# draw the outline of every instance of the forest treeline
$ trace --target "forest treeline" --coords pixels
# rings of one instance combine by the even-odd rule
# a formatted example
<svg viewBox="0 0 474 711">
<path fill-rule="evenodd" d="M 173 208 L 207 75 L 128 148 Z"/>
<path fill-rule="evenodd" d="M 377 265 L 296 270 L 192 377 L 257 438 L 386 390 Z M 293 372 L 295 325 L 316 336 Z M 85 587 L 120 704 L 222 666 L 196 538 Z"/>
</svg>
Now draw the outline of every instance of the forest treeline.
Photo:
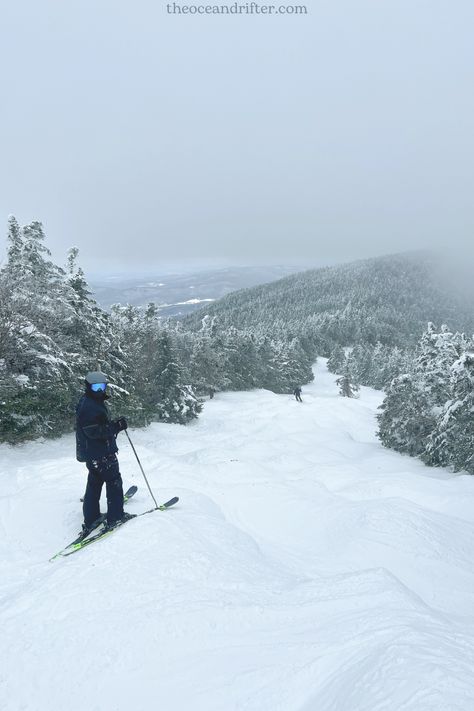
<svg viewBox="0 0 474 711">
<path fill-rule="evenodd" d="M 132 424 L 143 425 L 153 420 L 184 424 L 195 418 L 202 409 L 201 396 L 212 390 L 235 390 L 264 387 L 280 392 L 290 392 L 296 383 L 310 381 L 315 352 L 287 334 L 275 338 L 269 331 L 255 335 L 250 329 L 219 328 L 215 319 L 202 317 L 199 328 L 194 331 L 186 329 L 178 322 L 162 322 L 153 303 L 144 308 L 117 305 L 109 312 L 103 311 L 92 297 L 82 269 L 78 264 L 78 249 L 71 248 L 64 268 L 55 264 L 47 247 L 42 223 L 36 221 L 21 227 L 13 216 L 9 218 L 6 259 L 0 271 L 0 441 L 13 443 L 36 437 L 56 436 L 71 430 L 74 422 L 74 406 L 83 388 L 84 375 L 89 370 L 100 369 L 108 374 L 113 397 L 110 402 L 114 413 L 126 415 Z"/>
<path fill-rule="evenodd" d="M 472 333 L 474 324 L 471 306 L 442 287 L 426 255 L 397 255 L 296 274 L 272 283 L 234 293 L 180 321 L 162 320 L 154 303 L 142 308 L 118 304 L 105 312 L 93 298 L 78 260 L 78 249 L 70 248 L 65 266 L 55 265 L 47 248 L 42 224 L 36 221 L 21 227 L 13 216 L 8 222 L 7 255 L 0 272 L 0 441 L 14 443 L 37 437 L 57 436 L 73 428 L 75 404 L 82 390 L 85 372 L 99 369 L 109 374 L 113 415 L 126 415 L 135 426 L 155 421 L 185 424 L 199 416 L 205 396 L 214 391 L 266 388 L 278 393 L 291 393 L 295 387 L 312 381 L 312 366 L 318 355 L 328 357 L 328 367 L 333 373 L 344 374 L 345 392 L 357 392 L 357 385 L 367 385 L 387 391 L 379 420 L 379 437 L 384 445 L 423 459 L 426 463 L 464 469 L 473 473 L 473 342 L 462 333 Z M 438 329 L 428 322 L 433 320 L 450 325 Z"/>
</svg>

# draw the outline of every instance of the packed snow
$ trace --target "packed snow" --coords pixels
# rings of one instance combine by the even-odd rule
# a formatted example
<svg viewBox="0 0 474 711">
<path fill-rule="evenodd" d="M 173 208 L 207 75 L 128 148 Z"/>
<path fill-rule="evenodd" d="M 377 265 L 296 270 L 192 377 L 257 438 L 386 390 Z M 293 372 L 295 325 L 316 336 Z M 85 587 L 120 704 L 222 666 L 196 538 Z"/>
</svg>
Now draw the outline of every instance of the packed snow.
<svg viewBox="0 0 474 711">
<path fill-rule="evenodd" d="M 383 394 L 362 387 L 359 399 L 344 399 L 322 360 L 315 368 L 315 382 L 303 388 L 303 402 L 266 391 L 216 394 L 195 423 L 186 427 L 158 424 L 130 433 L 154 491 L 161 502 L 177 494 L 181 501 L 174 508 L 132 520 L 107 538 L 67 558 L 48 559 L 76 536 L 82 521 L 80 499 L 85 486 L 85 467 L 75 461 L 74 436 L 15 447 L 1 446 L 0 545 L 0 708 L 4 711 L 191 711 L 472 711 L 474 704 L 474 477 L 426 467 L 420 462 L 382 448 L 375 435 L 375 414 Z M 127 509 L 138 514 L 153 505 L 130 446 L 122 433 L 119 454 L 125 489 L 134 483 L 140 488 Z"/>
</svg>

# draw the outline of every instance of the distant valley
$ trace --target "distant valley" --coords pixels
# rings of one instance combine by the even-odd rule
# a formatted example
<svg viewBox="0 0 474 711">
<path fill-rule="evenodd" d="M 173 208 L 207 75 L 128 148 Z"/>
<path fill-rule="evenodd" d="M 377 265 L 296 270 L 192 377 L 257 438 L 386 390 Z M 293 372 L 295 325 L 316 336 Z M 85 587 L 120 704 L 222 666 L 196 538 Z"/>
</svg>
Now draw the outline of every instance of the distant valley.
<svg viewBox="0 0 474 711">
<path fill-rule="evenodd" d="M 130 277 L 122 275 L 107 275 L 101 279 L 97 277 L 90 280 L 90 286 L 94 297 L 101 306 L 107 309 L 116 303 L 143 306 L 153 301 L 158 305 L 161 317 L 182 317 L 198 309 L 207 303 L 215 301 L 234 291 L 274 281 L 303 270 L 302 266 L 250 266 L 248 267 L 230 267 L 183 273 L 172 273 Z"/>
</svg>

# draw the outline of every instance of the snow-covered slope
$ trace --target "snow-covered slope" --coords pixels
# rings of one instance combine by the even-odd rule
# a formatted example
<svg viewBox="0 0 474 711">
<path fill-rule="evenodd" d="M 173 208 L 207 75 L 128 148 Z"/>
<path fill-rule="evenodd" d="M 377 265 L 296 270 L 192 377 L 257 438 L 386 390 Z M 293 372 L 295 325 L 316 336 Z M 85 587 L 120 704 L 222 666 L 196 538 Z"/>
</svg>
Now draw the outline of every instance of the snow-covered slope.
<svg viewBox="0 0 474 711">
<path fill-rule="evenodd" d="M 134 520 L 108 538 L 68 558 L 48 562 L 48 558 L 76 535 L 81 523 L 79 498 L 84 489 L 84 467 L 74 461 L 73 437 L 15 448 L 1 447 L 0 528 L 0 708 L 4 711 L 149 711 L 421 711 L 474 710 L 474 478 L 426 468 L 419 462 L 383 449 L 375 438 L 375 411 L 382 395 L 364 388 L 360 400 L 342 399 L 322 362 L 317 366 L 315 383 L 303 389 L 303 403 L 265 391 L 220 394 L 208 403 L 199 421 L 188 427 L 157 425 L 131 433 L 151 483 L 161 501 L 177 493 L 181 502 L 173 509 Z M 128 508 L 135 513 L 150 507 L 149 496 L 125 437 L 119 454 L 125 486 L 136 483 L 140 489 Z"/>
</svg>

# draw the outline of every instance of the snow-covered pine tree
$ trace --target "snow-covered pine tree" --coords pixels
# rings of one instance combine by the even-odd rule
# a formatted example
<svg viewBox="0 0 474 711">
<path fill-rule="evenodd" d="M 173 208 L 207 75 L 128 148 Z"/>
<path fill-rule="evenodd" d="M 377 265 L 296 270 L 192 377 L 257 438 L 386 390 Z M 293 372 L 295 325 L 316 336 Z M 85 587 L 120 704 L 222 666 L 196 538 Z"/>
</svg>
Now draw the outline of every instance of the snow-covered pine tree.
<svg viewBox="0 0 474 711">
<path fill-rule="evenodd" d="M 439 454 L 431 436 L 435 429 L 440 412 L 451 395 L 451 367 L 465 346 L 465 338 L 459 334 L 452 335 L 445 325 L 438 332 L 431 322 L 421 337 L 416 356 L 410 372 L 394 379 L 388 389 L 384 402 L 381 407 L 382 413 L 379 417 L 379 436 L 384 445 L 415 456 L 421 456 L 426 463 L 436 464 L 440 461 Z"/>
<path fill-rule="evenodd" d="M 255 378 L 258 388 L 271 389 L 274 378 L 273 369 L 274 345 L 271 339 L 267 333 L 263 333 L 258 336 L 256 348 L 257 350 L 257 372 Z"/>
<path fill-rule="evenodd" d="M 181 380 L 182 376 L 181 369 L 177 361 L 176 354 L 170 335 L 167 331 L 161 331 L 157 341 L 157 353 L 155 378 L 152 382 L 155 414 L 159 420 L 166 422 L 184 424 L 197 417 L 202 408 L 202 404 L 189 385 L 184 385 Z"/>
<path fill-rule="evenodd" d="M 387 370 L 388 360 L 390 349 L 378 341 L 372 349 L 372 355 L 370 371 L 370 376 L 371 386 L 377 389 L 383 389 L 390 380 Z"/>
<path fill-rule="evenodd" d="M 455 471 L 464 470 L 474 475 L 474 351 L 470 351 L 463 354 L 450 368 L 451 378 L 451 397 L 445 404 L 438 418 L 435 429 L 429 438 L 424 459 L 430 463 L 442 466 L 452 465 Z"/>
<path fill-rule="evenodd" d="M 10 313 L 10 326 L 6 334 L 3 349 L 8 355 L 4 362 L 0 384 L 1 409 L 1 438 L 12 442 L 19 441 L 27 437 L 55 435 L 69 428 L 71 420 L 70 400 L 71 364 L 61 342 L 61 324 L 72 312 L 66 298 L 67 288 L 64 283 L 64 271 L 54 265 L 49 259 L 49 252 L 43 243 L 44 233 L 41 223 L 35 221 L 20 229 L 15 218 L 10 218 L 7 240 L 8 247 L 7 260 L 1 271 L 2 284 L 7 286 L 6 308 Z"/>
<path fill-rule="evenodd" d="M 196 392 L 202 395 L 207 394 L 211 389 L 215 391 L 226 389 L 230 384 L 229 379 L 223 375 L 224 369 L 222 339 L 220 335 L 215 320 L 204 316 L 200 331 L 193 336 L 189 361 L 190 378 Z"/>
<path fill-rule="evenodd" d="M 390 382 L 396 377 L 402 373 L 406 372 L 409 367 L 410 359 L 410 354 L 395 346 L 388 348 L 386 365 L 384 369 L 384 376 L 386 379 L 384 386 Z"/>
<path fill-rule="evenodd" d="M 370 380 L 370 371 L 372 364 L 372 347 L 367 344 L 358 344 L 351 349 L 351 373 L 357 383 L 364 385 L 368 385 Z M 337 372 L 341 372 L 344 362 L 340 370 Z"/>
<path fill-rule="evenodd" d="M 378 416 L 379 427 L 378 436 L 384 446 L 412 456 L 419 456 L 424 452 L 426 440 L 433 428 L 434 422 L 429 401 L 425 392 L 422 380 L 418 378 L 416 373 L 406 373 L 395 378 L 387 388 L 385 399 L 380 407 L 381 412 Z"/>
<path fill-rule="evenodd" d="M 8 227 L 7 238 L 8 252 L 9 272 L 13 279 L 15 276 L 18 280 L 21 276 L 20 270 L 21 264 L 21 258 L 24 245 L 21 229 L 16 218 L 11 214 L 8 219 Z M 15 270 L 19 273 L 14 274 Z"/>
<path fill-rule="evenodd" d="M 439 332 L 431 322 L 421 338 L 417 351 L 417 355 L 415 363 L 417 371 L 421 374 L 425 388 L 434 407 L 443 406 L 451 393 L 451 367 L 466 349 L 466 339 L 460 334 L 454 334 L 450 332 L 447 326 L 443 325 Z"/>
<path fill-rule="evenodd" d="M 345 362 L 345 352 L 343 347 L 337 344 L 333 349 L 329 358 L 328 357 L 327 366 L 328 370 L 332 373 L 337 374 L 341 372 Z"/>
<path fill-rule="evenodd" d="M 197 417 L 202 408 L 202 403 L 197 397 L 190 386 L 180 384 L 181 376 L 181 370 L 179 366 L 176 362 L 171 361 L 159 375 L 159 385 L 160 397 L 156 405 L 156 412 L 158 419 L 164 422 L 182 424 L 186 424 Z"/>
<path fill-rule="evenodd" d="M 355 361 L 351 360 L 351 353 L 347 353 L 342 369 L 342 375 L 336 380 L 336 384 L 340 387 L 339 391 L 341 396 L 352 398 L 356 397 L 359 390 L 359 385 L 356 379 L 355 370 Z"/>
<path fill-rule="evenodd" d="M 98 305 L 92 297 L 82 269 L 77 264 L 79 250 L 74 247 L 69 250 L 65 280 L 66 298 L 70 308 L 68 315 L 64 315 L 61 323 L 62 335 L 62 341 L 69 354 L 70 361 L 77 379 L 81 386 L 84 372 L 102 367 L 108 373 L 112 373 L 113 367 L 105 355 L 112 356 L 112 342 L 111 338 L 112 326 L 110 318 Z"/>
<path fill-rule="evenodd" d="M 314 376 L 312 372 L 311 365 L 297 338 L 293 338 L 291 341 L 283 340 L 272 340 L 270 346 L 272 350 L 266 371 L 263 378 L 264 386 L 276 393 L 291 393 L 296 385 L 311 382 Z"/>
<path fill-rule="evenodd" d="M 123 307 L 113 305 L 110 328 L 115 344 L 115 360 L 109 366 L 114 376 L 113 390 L 115 395 L 111 401 L 111 407 L 114 414 L 127 416 L 131 423 L 140 426 L 146 425 L 156 417 L 156 375 L 159 368 L 157 361 L 159 353 L 159 340 L 161 329 L 155 309 L 147 308 L 144 313 L 136 307 L 129 305 Z"/>
<path fill-rule="evenodd" d="M 67 264 L 67 270 L 68 282 L 77 297 L 82 303 L 91 302 L 91 294 L 83 270 L 78 264 L 78 259 L 79 251 L 77 247 L 73 247 L 68 251 Z"/>
<path fill-rule="evenodd" d="M 257 384 L 255 378 L 257 371 L 257 355 L 254 341 L 252 336 L 233 327 L 229 327 L 222 335 L 223 346 L 222 355 L 222 364 L 229 384 L 228 387 L 233 390 L 241 390 L 255 387 Z"/>
</svg>

